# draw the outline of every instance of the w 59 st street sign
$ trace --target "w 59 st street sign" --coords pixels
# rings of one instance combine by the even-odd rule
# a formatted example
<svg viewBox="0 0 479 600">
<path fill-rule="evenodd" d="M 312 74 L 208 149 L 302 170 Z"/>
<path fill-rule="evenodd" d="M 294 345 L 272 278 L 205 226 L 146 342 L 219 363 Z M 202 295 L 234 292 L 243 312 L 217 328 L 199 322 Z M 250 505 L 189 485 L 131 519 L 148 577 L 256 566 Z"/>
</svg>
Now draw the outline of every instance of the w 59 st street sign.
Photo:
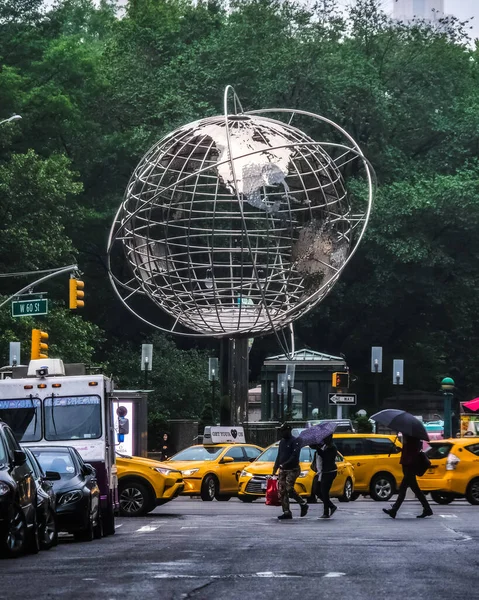
<svg viewBox="0 0 479 600">
<path fill-rule="evenodd" d="M 357 401 L 357 395 L 355 394 L 330 393 L 328 396 L 329 398 L 329 405 L 356 405 Z"/>
<path fill-rule="evenodd" d="M 12 317 L 22 317 L 44 315 L 48 314 L 48 299 L 29 299 L 27 300 L 22 300 L 12 301 Z"/>
</svg>

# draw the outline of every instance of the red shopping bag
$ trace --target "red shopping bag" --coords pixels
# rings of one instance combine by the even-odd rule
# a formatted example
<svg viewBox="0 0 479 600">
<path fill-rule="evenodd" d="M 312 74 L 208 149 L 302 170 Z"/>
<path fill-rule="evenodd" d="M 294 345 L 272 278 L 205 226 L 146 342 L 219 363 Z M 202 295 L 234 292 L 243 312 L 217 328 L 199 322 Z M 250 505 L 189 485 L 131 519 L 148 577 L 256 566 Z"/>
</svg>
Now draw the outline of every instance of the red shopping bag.
<svg viewBox="0 0 479 600">
<path fill-rule="evenodd" d="M 277 506 L 281 505 L 278 489 L 278 483 L 276 478 L 271 478 L 267 480 L 266 499 L 266 505 Z"/>
</svg>

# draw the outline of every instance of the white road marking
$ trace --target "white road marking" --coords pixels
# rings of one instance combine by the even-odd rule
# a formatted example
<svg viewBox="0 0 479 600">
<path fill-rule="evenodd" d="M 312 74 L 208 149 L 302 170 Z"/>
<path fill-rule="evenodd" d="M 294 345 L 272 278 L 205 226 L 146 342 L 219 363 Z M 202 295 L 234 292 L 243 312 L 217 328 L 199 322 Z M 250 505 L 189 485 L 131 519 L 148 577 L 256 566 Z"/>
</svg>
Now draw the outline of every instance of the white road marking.
<svg viewBox="0 0 479 600">
<path fill-rule="evenodd" d="M 325 578 L 334 578 L 341 577 L 346 575 L 346 573 L 338 572 L 329 572 L 322 577 Z"/>
<path fill-rule="evenodd" d="M 192 526 L 183 526 L 179 529 L 197 529 L 200 527 Z"/>
<path fill-rule="evenodd" d="M 83 578 L 83 581 L 95 581 L 98 579 L 94 578 Z"/>
<path fill-rule="evenodd" d="M 141 533 L 151 532 L 157 530 L 159 527 L 159 525 L 154 526 L 150 525 L 146 525 L 142 527 L 139 529 L 135 531 Z"/>
<path fill-rule="evenodd" d="M 460 536 L 461 540 L 456 538 L 456 541 L 468 541 L 472 540 L 472 537 L 465 534 L 445 525 L 441 526 L 443 527 L 451 533 L 457 536 Z"/>
<path fill-rule="evenodd" d="M 443 518 L 458 518 L 457 515 L 453 514 L 440 514 L 439 516 Z"/>
<path fill-rule="evenodd" d="M 123 524 L 117 524 L 119 525 L 115 525 L 115 529 L 117 529 L 123 526 Z"/>
</svg>

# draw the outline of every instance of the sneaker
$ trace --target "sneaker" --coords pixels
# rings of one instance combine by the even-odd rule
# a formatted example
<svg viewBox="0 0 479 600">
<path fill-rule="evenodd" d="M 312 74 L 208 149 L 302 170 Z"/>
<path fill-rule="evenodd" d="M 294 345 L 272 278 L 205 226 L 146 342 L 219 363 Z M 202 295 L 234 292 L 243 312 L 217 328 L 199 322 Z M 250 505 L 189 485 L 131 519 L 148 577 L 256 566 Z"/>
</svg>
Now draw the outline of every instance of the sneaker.
<svg viewBox="0 0 479 600">
<path fill-rule="evenodd" d="M 337 510 L 337 506 L 333 506 L 332 508 L 331 506 L 330 517 L 332 517 L 333 515 L 336 511 Z"/>
<path fill-rule="evenodd" d="M 293 518 L 291 512 L 287 512 L 277 517 L 279 521 L 280 520 L 288 520 Z"/>
<path fill-rule="evenodd" d="M 389 516 L 394 519 L 396 518 L 396 512 L 393 508 L 387 509 L 382 508 L 383 512 Z"/>
<path fill-rule="evenodd" d="M 306 504 L 302 504 L 300 508 L 301 512 L 300 513 L 300 517 L 303 517 L 307 515 L 309 508 L 310 507 Z"/>
<path fill-rule="evenodd" d="M 429 509 L 424 509 L 422 514 L 416 516 L 416 518 L 423 518 L 434 515 L 433 514 L 433 512 L 431 508 L 427 508 Z"/>
</svg>

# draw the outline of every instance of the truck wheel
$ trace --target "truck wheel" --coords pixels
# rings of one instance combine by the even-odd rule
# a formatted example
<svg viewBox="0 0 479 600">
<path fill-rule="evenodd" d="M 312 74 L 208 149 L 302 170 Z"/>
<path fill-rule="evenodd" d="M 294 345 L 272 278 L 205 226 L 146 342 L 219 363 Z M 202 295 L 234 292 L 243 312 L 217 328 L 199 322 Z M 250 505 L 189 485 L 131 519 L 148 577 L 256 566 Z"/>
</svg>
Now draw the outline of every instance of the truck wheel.
<svg viewBox="0 0 479 600">
<path fill-rule="evenodd" d="M 201 491 L 200 493 L 202 501 L 212 501 L 218 495 L 219 491 L 219 486 L 216 478 L 212 475 L 207 475 L 203 480 L 201 487 Z"/>
<path fill-rule="evenodd" d="M 471 505 L 479 505 L 479 478 L 474 478 L 469 484 L 466 493 L 466 498 Z"/>
<path fill-rule="evenodd" d="M 452 494 L 445 492 L 436 491 L 432 491 L 431 493 L 431 497 L 434 501 L 435 502 L 442 505 L 446 505 L 451 503 L 455 498 L 456 497 Z"/>
<path fill-rule="evenodd" d="M 391 498 L 394 493 L 395 489 L 395 481 L 391 474 L 385 473 L 380 473 L 375 476 L 371 481 L 370 492 L 371 497 L 376 501 L 387 501 Z"/>
<path fill-rule="evenodd" d="M 151 511 L 154 504 L 151 493 L 148 488 L 144 485 L 135 481 L 119 482 L 120 515 L 127 517 L 135 517 L 142 516 Z"/>
</svg>

